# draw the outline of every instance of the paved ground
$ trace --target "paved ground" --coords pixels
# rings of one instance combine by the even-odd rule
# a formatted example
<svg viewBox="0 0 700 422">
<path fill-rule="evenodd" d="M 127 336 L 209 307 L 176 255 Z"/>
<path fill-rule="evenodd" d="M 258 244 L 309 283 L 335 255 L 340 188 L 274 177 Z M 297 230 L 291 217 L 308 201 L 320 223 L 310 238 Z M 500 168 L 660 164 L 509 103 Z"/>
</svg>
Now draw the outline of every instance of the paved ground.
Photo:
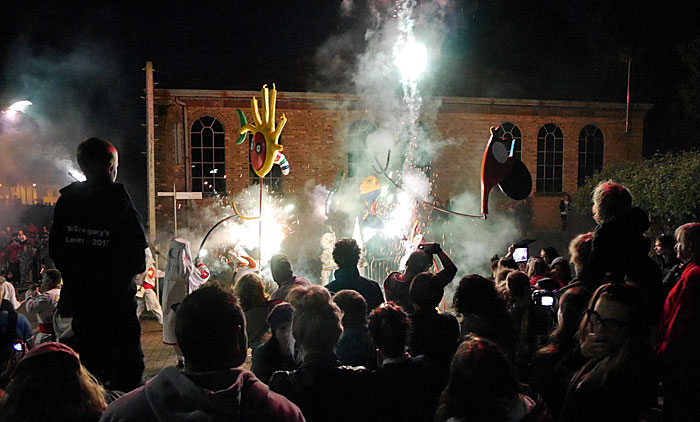
<svg viewBox="0 0 700 422">
<path fill-rule="evenodd" d="M 142 334 L 141 339 L 145 363 L 144 380 L 151 378 L 157 374 L 164 367 L 176 364 L 176 360 L 172 346 L 169 346 L 162 343 L 162 328 L 155 318 L 145 315 L 141 319 Z M 250 370 L 250 350 L 247 359 L 243 366 L 246 369 Z"/>
<path fill-rule="evenodd" d="M 141 317 L 142 334 L 141 339 L 143 352 L 145 357 L 145 366 L 144 379 L 148 379 L 156 375 L 164 367 L 176 364 L 176 361 L 172 346 L 169 346 L 162 343 L 162 328 L 156 319 L 152 319 L 147 317 Z"/>
<path fill-rule="evenodd" d="M 164 367 L 177 364 L 172 346 L 169 346 L 162 343 L 162 327 L 152 315 L 145 313 L 140 319 L 142 331 L 141 340 L 144 356 L 145 366 L 144 379 L 146 380 L 153 377 Z M 28 317 L 33 328 L 37 327 L 36 314 L 28 314 L 23 304 L 17 311 Z M 24 299 L 24 289 L 18 289 L 17 299 Z M 243 367 L 250 370 L 250 356 Z"/>
</svg>

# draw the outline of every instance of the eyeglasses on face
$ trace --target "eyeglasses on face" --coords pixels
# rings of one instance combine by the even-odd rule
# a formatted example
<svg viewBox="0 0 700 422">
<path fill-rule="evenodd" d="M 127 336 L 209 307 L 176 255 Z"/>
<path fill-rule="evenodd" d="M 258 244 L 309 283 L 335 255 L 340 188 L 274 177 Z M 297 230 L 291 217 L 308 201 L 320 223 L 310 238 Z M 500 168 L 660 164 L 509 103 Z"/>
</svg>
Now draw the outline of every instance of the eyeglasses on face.
<svg viewBox="0 0 700 422">
<path fill-rule="evenodd" d="M 589 323 L 594 327 L 598 327 L 603 326 L 607 332 L 618 332 L 630 324 L 629 322 L 621 321 L 614 319 L 604 319 L 594 310 L 590 309 L 586 311 Z"/>
</svg>

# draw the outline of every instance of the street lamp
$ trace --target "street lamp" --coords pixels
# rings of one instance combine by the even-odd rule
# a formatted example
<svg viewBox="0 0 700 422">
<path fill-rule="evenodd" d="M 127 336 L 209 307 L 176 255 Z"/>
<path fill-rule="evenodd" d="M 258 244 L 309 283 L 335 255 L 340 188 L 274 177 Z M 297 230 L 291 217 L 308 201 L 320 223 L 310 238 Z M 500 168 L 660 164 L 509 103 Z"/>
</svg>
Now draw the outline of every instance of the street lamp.
<svg viewBox="0 0 700 422">
<path fill-rule="evenodd" d="M 6 108 L 1 110 L 1 113 L 9 116 L 13 116 L 19 113 L 24 113 L 26 108 L 33 104 L 27 100 L 22 100 L 16 102 L 12 104 Z"/>
</svg>

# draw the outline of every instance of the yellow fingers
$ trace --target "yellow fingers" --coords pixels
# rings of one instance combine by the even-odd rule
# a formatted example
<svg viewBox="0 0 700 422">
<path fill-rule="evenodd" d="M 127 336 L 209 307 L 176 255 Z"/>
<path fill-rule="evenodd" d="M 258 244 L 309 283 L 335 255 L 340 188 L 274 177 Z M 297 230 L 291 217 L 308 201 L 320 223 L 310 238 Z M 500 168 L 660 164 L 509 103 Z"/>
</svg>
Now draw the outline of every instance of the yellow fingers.
<svg viewBox="0 0 700 422">
<path fill-rule="evenodd" d="M 251 133 L 255 133 L 256 126 L 254 124 L 250 123 L 248 123 L 240 128 L 239 133 L 241 135 L 242 135 L 249 132 Z"/>
<path fill-rule="evenodd" d="M 275 88 L 275 84 L 273 82 L 273 87 L 271 92 L 270 95 L 270 117 L 272 117 L 268 120 L 270 123 L 270 129 L 271 131 L 275 131 L 275 122 L 276 102 L 277 92 Z"/>
<path fill-rule="evenodd" d="M 264 113 L 264 122 L 265 124 L 269 124 L 270 120 L 270 112 L 269 95 L 269 91 L 266 84 L 264 84 L 262 90 L 263 105 Z M 274 120 L 274 115 L 273 118 Z"/>
<path fill-rule="evenodd" d="M 276 143 L 282 131 L 287 122 L 287 118 L 283 113 L 277 127 L 274 131 L 274 135 L 273 139 L 274 139 Z"/>
<path fill-rule="evenodd" d="M 263 123 L 261 119 L 257 100 L 254 96 L 251 101 L 251 110 L 253 115 L 253 119 L 256 126 L 261 127 L 263 126 Z"/>
</svg>

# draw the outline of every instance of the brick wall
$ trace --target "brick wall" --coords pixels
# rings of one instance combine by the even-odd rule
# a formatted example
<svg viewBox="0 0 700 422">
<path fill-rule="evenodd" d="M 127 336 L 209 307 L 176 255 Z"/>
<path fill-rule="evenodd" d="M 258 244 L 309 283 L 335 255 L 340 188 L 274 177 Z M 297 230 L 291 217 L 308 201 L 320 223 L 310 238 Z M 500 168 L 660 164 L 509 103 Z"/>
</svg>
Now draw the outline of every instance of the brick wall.
<svg viewBox="0 0 700 422">
<path fill-rule="evenodd" d="M 533 176 L 533 191 L 535 187 L 537 135 L 540 127 L 547 123 L 556 123 L 564 133 L 563 191 L 573 194 L 577 189 L 578 165 L 578 139 L 581 129 L 588 124 L 595 124 L 604 134 L 604 165 L 625 161 L 641 161 L 643 122 L 650 105 L 635 105 L 631 111 L 631 132 L 625 133 L 625 104 L 466 98 L 441 98 L 437 116 L 428 126 L 432 138 L 444 141 L 438 157 L 433 159 L 433 197 L 443 200 L 451 193 L 459 193 L 466 190 L 479 191 L 480 166 L 490 127 L 505 122 L 515 123 L 522 132 L 522 158 Z M 235 145 L 240 125 L 235 109 L 242 109 L 250 121 L 250 98 L 260 92 L 234 91 L 159 90 L 155 91 L 156 105 L 156 191 L 171 190 L 174 182 L 178 191 L 190 189 L 187 175 L 189 127 L 201 116 L 213 116 L 221 122 L 225 130 L 227 190 L 234 194 L 248 186 L 248 144 Z M 284 112 L 289 120 L 282 133 L 284 152 L 291 162 L 291 173 L 284 177 L 284 193 L 302 193 L 306 183 L 332 185 L 341 169 L 347 171 L 347 132 L 350 125 L 357 120 L 371 118 L 360 98 L 352 95 L 312 93 L 292 93 L 278 92 L 277 118 Z M 532 193 L 533 228 L 557 230 L 560 224 L 558 206 L 561 194 Z M 157 198 L 159 230 L 172 226 L 172 198 Z M 428 109 L 438 99 L 425 99 Z M 480 208 L 477 202 L 472 209 L 460 211 L 475 212 Z M 180 153 L 180 164 L 176 161 Z"/>
</svg>

